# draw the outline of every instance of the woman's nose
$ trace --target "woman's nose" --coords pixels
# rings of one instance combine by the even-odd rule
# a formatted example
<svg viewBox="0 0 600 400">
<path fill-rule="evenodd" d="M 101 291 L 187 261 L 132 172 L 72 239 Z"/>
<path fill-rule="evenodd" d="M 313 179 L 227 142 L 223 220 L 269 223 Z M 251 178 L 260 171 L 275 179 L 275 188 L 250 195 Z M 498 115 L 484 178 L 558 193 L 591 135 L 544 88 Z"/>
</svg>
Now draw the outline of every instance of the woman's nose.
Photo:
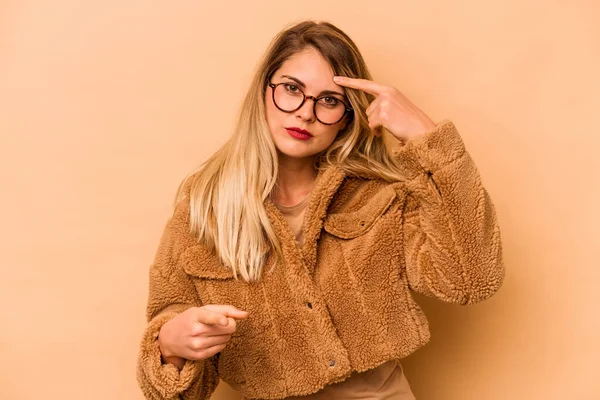
<svg viewBox="0 0 600 400">
<path fill-rule="evenodd" d="M 299 108 L 296 112 L 298 116 L 307 121 L 313 121 L 316 117 L 314 114 L 314 99 L 312 98 L 308 98 L 307 96 L 306 100 L 300 109 Z"/>
</svg>

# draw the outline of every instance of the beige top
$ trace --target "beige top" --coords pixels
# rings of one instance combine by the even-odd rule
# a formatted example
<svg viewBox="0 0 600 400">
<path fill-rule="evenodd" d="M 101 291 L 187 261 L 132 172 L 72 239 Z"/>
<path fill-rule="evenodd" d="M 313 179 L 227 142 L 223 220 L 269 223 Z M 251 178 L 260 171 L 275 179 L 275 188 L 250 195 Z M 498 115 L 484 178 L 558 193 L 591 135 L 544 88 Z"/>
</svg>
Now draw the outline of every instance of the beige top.
<svg viewBox="0 0 600 400">
<path fill-rule="evenodd" d="M 344 381 L 331 384 L 316 393 L 305 396 L 295 396 L 286 398 L 286 400 L 320 400 L 343 399 L 382 400 L 413 400 L 415 399 L 398 360 L 390 360 L 375 368 L 359 373 L 355 371 Z M 273 202 L 285 218 L 296 237 L 298 245 L 302 245 L 302 228 L 305 211 L 310 196 L 306 196 L 304 200 L 292 206 L 286 206 Z"/>
<path fill-rule="evenodd" d="M 296 240 L 299 246 L 301 246 L 303 237 L 302 228 L 305 211 L 308 204 L 309 196 L 308 194 L 303 200 L 296 204 L 291 206 L 287 206 L 277 203 L 274 200 L 273 202 L 280 211 L 287 221 L 290 227 L 296 236 Z"/>
</svg>

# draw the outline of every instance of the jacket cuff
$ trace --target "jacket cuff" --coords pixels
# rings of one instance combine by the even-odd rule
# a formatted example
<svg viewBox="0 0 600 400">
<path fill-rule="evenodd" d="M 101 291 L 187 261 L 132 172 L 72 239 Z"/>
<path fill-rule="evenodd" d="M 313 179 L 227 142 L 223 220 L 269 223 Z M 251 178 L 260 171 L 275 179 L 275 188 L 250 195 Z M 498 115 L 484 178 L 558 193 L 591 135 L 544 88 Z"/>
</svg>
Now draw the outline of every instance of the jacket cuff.
<svg viewBox="0 0 600 400">
<path fill-rule="evenodd" d="M 406 180 L 412 180 L 424 173 L 433 172 L 442 168 L 450 164 L 464 155 L 466 151 L 465 146 L 459 133 L 452 121 L 447 119 L 439 122 L 433 130 L 429 131 L 417 138 L 404 141 L 392 149 L 392 155 L 405 173 Z"/>
<path fill-rule="evenodd" d="M 138 380 L 144 391 L 158 393 L 162 398 L 169 399 L 175 398 L 189 388 L 204 370 L 204 360 L 186 360 L 183 368 L 180 372 L 175 365 L 162 363 L 158 337 L 161 328 L 165 323 L 180 313 L 172 310 L 158 315 L 149 323 L 143 336 L 141 346 L 138 369 Z"/>
</svg>

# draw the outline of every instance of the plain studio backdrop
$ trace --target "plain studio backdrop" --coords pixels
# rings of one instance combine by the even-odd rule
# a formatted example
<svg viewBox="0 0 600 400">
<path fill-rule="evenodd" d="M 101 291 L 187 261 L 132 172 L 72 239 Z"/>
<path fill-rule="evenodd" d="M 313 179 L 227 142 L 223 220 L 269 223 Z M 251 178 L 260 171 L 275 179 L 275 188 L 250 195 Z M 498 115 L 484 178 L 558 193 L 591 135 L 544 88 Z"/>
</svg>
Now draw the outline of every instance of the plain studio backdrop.
<svg viewBox="0 0 600 400">
<path fill-rule="evenodd" d="M 507 275 L 503 288 L 490 300 L 471 307 L 456 306 L 417 296 L 431 322 L 432 342 L 402 362 L 417 398 L 427 400 L 598 399 L 600 395 L 599 226 L 599 136 L 600 6 L 592 1 L 372 1 L 161 2 L 126 0 L 100 2 L 3 0 L 0 4 L 1 267 L 0 292 L 0 399 L 143 399 L 135 379 L 136 354 L 145 322 L 148 272 L 179 181 L 227 139 L 256 64 L 272 37 L 288 24 L 307 18 L 333 22 L 355 39 L 377 81 L 395 86 L 436 121 L 447 118 L 454 120 L 497 207 L 503 237 Z M 222 382 L 212 399 L 240 399 Z"/>
</svg>

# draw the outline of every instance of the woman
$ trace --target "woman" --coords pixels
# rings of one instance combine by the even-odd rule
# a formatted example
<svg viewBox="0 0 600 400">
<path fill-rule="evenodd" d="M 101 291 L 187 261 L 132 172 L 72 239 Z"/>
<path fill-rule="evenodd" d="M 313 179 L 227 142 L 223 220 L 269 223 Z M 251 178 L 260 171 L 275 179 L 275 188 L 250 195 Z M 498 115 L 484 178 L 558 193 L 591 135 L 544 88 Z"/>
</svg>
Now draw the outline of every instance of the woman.
<svg viewBox="0 0 600 400">
<path fill-rule="evenodd" d="M 500 288 L 504 275 L 500 235 L 494 207 L 452 121 L 434 122 L 396 89 L 373 82 L 363 59 L 352 40 L 332 24 L 305 21 L 283 31 L 276 36 L 258 68 L 231 139 L 180 185 L 174 213 L 166 227 L 151 271 L 147 314 L 148 324 L 142 341 L 138 365 L 138 380 L 147 399 L 208 399 L 221 378 L 248 399 L 414 399 L 398 361 L 426 343 L 430 337 L 426 318 L 410 295 L 411 290 L 457 304 L 471 304 L 488 298 Z M 383 127 L 400 142 L 388 153 L 382 137 Z"/>
</svg>

